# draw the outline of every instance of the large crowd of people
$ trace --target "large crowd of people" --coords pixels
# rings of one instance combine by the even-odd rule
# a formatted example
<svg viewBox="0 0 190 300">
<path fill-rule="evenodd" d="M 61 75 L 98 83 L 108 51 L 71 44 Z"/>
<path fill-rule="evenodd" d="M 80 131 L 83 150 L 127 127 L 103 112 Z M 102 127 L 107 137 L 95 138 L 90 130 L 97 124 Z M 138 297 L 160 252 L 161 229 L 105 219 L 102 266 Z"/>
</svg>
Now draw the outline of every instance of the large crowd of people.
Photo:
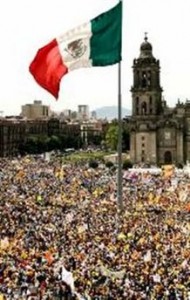
<svg viewBox="0 0 190 300">
<path fill-rule="evenodd" d="M 88 164 L 72 163 L 63 164 L 59 157 L 48 160 L 30 156 L 24 158 L 10 160 L 5 158 L 0 159 L 0 300 L 49 300 L 75 300 L 79 299 L 106 300 L 162 300 L 186 300 L 190 299 L 190 201 L 189 197 L 190 185 L 189 175 L 182 172 L 166 178 L 158 174 L 125 171 L 123 175 L 123 213 L 117 211 L 117 170 L 101 164 L 95 169 L 89 168 Z"/>
</svg>

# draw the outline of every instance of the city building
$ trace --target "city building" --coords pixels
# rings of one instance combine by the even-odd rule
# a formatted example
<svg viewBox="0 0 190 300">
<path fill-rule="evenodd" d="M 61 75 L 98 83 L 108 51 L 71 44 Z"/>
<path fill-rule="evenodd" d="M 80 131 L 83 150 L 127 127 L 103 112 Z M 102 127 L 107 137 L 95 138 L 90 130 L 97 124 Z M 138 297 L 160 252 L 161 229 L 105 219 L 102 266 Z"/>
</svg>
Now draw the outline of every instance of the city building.
<svg viewBox="0 0 190 300">
<path fill-rule="evenodd" d="M 70 109 L 65 109 L 63 112 L 64 117 L 67 119 L 71 119 L 72 117 L 72 110 Z"/>
<path fill-rule="evenodd" d="M 133 60 L 133 85 L 131 89 L 132 97 L 132 116 L 128 118 L 130 133 L 130 158 L 133 163 L 169 164 L 183 164 L 190 160 L 190 100 L 182 104 L 178 99 L 178 102 L 174 108 L 170 108 L 162 95 L 163 90 L 160 84 L 160 62 L 153 55 L 152 46 L 149 42 L 146 35 L 144 41 L 140 47 L 140 54 L 138 58 Z"/>
<path fill-rule="evenodd" d="M 91 120 L 87 121 L 81 122 L 80 127 L 81 138 L 83 142 L 83 143 L 86 147 L 89 145 L 94 144 L 92 143 L 96 140 L 100 140 L 102 137 L 104 133 L 104 126 L 103 122 L 102 122 L 98 120 Z"/>
<path fill-rule="evenodd" d="M 35 100 L 33 104 L 27 104 L 22 106 L 21 116 L 26 118 L 29 119 L 39 119 L 46 118 L 50 117 L 50 113 L 51 114 L 49 106 L 45 105 L 42 104 L 42 101 L 38 100 Z"/>
<path fill-rule="evenodd" d="M 78 105 L 78 112 L 77 117 L 79 121 L 84 121 L 89 120 L 90 116 L 89 107 L 88 105 Z"/>
<path fill-rule="evenodd" d="M 32 138 L 37 139 L 41 137 L 42 139 L 48 137 L 60 137 L 64 142 L 62 146 L 67 148 L 74 144 L 78 148 L 86 146 L 95 144 L 99 142 L 105 133 L 105 124 L 100 121 L 85 121 L 81 122 L 77 121 L 66 121 L 55 117 L 40 119 L 24 119 L 20 117 L 16 118 L 11 117 L 0 119 L 0 157 L 14 157 L 18 155 L 22 152 L 23 154 L 23 145 L 27 142 Z"/>
<path fill-rule="evenodd" d="M 17 156 L 19 153 L 21 144 L 24 143 L 26 136 L 26 129 L 25 122 L 24 122 L 20 120 L 12 119 L 8 119 L 8 120 L 4 118 L 0 120 L 0 157 L 6 157 L 6 156 L 10 157 Z"/>
<path fill-rule="evenodd" d="M 91 118 L 96 120 L 97 118 L 97 114 L 95 110 L 91 112 Z"/>
</svg>

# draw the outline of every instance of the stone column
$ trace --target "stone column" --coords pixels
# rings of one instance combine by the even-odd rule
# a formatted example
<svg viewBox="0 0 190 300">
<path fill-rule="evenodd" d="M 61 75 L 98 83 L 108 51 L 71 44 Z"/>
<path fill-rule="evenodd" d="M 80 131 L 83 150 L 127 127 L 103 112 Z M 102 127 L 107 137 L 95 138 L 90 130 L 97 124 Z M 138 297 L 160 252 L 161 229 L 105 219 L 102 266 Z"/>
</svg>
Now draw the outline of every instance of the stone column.
<svg viewBox="0 0 190 300">
<path fill-rule="evenodd" d="M 150 135 L 149 142 L 150 142 L 149 147 L 149 159 L 150 163 L 157 164 L 157 148 L 156 137 L 156 133 L 157 132 L 153 131 L 151 133 L 150 131 Z"/>
<path fill-rule="evenodd" d="M 132 163 L 136 163 L 136 132 L 134 131 L 132 131 L 130 135 L 130 159 Z"/>
<path fill-rule="evenodd" d="M 183 139 L 183 130 L 178 129 L 176 135 L 177 133 L 177 138 L 176 136 L 177 142 L 177 147 L 176 151 L 177 149 L 176 154 L 177 154 L 176 161 L 178 163 L 184 163 L 184 154 Z"/>
</svg>

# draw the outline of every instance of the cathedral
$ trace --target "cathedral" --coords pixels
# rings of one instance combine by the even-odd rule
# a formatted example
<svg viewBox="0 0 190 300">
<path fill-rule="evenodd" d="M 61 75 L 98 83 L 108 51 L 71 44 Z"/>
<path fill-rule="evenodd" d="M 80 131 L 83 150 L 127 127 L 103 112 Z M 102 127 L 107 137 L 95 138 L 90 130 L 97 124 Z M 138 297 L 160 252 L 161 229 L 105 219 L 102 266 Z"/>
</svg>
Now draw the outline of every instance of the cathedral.
<svg viewBox="0 0 190 300">
<path fill-rule="evenodd" d="M 162 92 L 163 90 L 160 84 L 160 62 L 154 57 L 151 42 L 150 44 L 146 35 L 140 47 L 140 54 L 138 58 L 133 60 L 133 84 L 131 89 L 132 99 L 132 115 L 129 119 L 130 137 L 130 156 L 132 163 L 146 163 L 159 165 L 166 164 L 175 164 L 177 165 L 186 163 L 190 158 L 190 101 L 183 103 L 178 102 L 174 108 L 169 108 L 162 96 Z"/>
</svg>

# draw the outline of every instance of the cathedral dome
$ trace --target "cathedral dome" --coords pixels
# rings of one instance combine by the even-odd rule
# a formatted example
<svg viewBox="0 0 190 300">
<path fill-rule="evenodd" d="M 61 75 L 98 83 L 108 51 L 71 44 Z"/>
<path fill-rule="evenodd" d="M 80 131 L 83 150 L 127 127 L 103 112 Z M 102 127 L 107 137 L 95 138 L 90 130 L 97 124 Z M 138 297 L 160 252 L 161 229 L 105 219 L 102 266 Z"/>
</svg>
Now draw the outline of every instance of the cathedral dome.
<svg viewBox="0 0 190 300">
<path fill-rule="evenodd" d="M 152 51 L 152 45 L 148 42 L 148 38 L 146 37 L 145 36 L 144 42 L 141 44 L 140 49 L 142 51 Z"/>
<path fill-rule="evenodd" d="M 140 49 L 140 58 L 145 58 L 150 57 L 148 58 L 152 57 L 151 58 L 153 57 L 152 52 L 152 45 L 148 42 L 148 38 L 146 34 L 145 35 L 144 42 L 141 44 Z"/>
</svg>

